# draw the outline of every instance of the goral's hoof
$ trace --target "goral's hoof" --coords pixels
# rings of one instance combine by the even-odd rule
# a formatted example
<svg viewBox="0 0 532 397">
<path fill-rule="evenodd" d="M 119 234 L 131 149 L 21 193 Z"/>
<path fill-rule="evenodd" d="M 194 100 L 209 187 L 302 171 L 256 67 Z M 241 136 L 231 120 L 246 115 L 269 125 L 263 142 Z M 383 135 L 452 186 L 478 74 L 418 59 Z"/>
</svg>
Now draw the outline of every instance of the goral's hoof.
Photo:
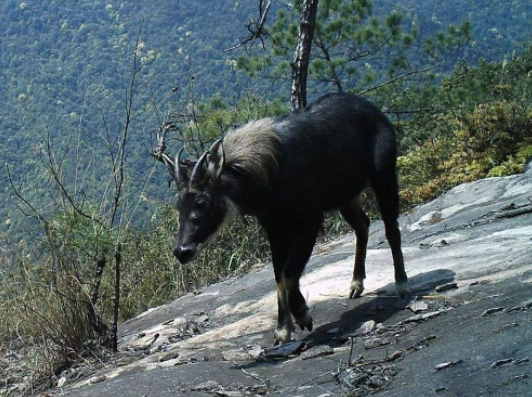
<svg viewBox="0 0 532 397">
<path fill-rule="evenodd" d="M 401 282 L 396 282 L 396 292 L 399 298 L 403 300 L 410 300 L 412 296 L 410 290 L 408 283 L 408 281 L 405 281 Z"/>
<path fill-rule="evenodd" d="M 351 284 L 349 296 L 350 299 L 354 299 L 360 297 L 364 290 L 363 280 L 353 280 Z"/>
<path fill-rule="evenodd" d="M 309 309 L 307 309 L 303 317 L 297 318 L 295 319 L 296 323 L 300 326 L 301 330 L 308 329 L 308 331 L 312 331 L 313 329 L 313 320 Z"/>
<path fill-rule="evenodd" d="M 287 343 L 293 340 L 291 334 L 293 330 L 293 325 L 285 324 L 281 326 L 278 325 L 275 330 L 274 333 L 274 346 L 281 344 Z"/>
</svg>

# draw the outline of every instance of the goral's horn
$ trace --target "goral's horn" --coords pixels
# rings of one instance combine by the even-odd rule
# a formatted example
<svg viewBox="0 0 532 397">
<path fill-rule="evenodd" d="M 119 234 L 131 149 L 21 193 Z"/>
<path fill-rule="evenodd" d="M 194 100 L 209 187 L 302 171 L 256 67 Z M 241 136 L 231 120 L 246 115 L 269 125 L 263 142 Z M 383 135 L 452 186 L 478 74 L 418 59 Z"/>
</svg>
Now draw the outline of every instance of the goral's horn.
<svg viewBox="0 0 532 397">
<path fill-rule="evenodd" d="M 174 165 L 174 171 L 175 179 L 179 182 L 181 178 L 180 169 L 181 163 L 181 159 L 184 148 L 184 145 L 179 151 L 175 158 Z"/>
<path fill-rule="evenodd" d="M 198 181 L 195 180 L 198 178 L 201 168 L 203 167 L 207 157 L 208 153 L 209 155 L 209 150 L 203 153 L 203 154 L 199 159 L 196 164 L 192 172 L 190 183 L 191 186 Z"/>
</svg>

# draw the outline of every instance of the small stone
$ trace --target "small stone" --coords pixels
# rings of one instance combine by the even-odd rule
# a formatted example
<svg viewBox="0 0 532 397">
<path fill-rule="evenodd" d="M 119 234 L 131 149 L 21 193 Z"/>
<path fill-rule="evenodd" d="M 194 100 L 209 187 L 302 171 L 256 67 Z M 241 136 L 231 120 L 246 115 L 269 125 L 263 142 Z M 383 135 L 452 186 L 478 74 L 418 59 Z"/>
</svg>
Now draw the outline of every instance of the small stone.
<svg viewBox="0 0 532 397">
<path fill-rule="evenodd" d="M 336 334 L 340 332 L 340 327 L 336 327 L 329 329 L 327 332 L 327 334 Z"/>
<path fill-rule="evenodd" d="M 450 282 L 452 283 L 448 283 L 441 285 L 437 286 L 435 289 L 436 292 L 441 292 L 449 290 L 458 288 L 457 283 L 455 282 Z"/>
<path fill-rule="evenodd" d="M 428 304 L 426 302 L 420 301 L 415 300 L 415 301 L 410 302 L 407 306 L 408 309 L 415 313 L 418 313 L 422 311 L 428 310 L 429 308 Z"/>
<path fill-rule="evenodd" d="M 100 376 L 99 376 L 91 378 L 89 382 L 92 384 L 94 384 L 102 382 L 107 379 L 106 375 L 102 375 Z"/>
<path fill-rule="evenodd" d="M 393 352 L 389 357 L 389 360 L 392 361 L 394 361 L 405 357 L 406 356 L 406 352 L 403 350 Z"/>
<path fill-rule="evenodd" d="M 248 353 L 251 358 L 256 360 L 257 359 L 259 358 L 263 350 L 261 346 L 253 346 L 249 348 Z"/>
<path fill-rule="evenodd" d="M 66 377 L 62 376 L 64 377 L 62 377 L 58 380 L 57 387 L 60 388 L 64 386 L 67 381 Z"/>
<path fill-rule="evenodd" d="M 327 345 L 323 345 L 319 346 L 316 346 L 310 349 L 303 352 L 300 356 L 302 360 L 312 359 L 318 357 L 326 355 L 329 355 L 334 353 L 334 349 L 331 347 Z"/>
<path fill-rule="evenodd" d="M 357 336 L 367 335 L 375 330 L 377 326 L 377 324 L 374 320 L 371 320 L 364 322 L 357 330 L 354 335 Z"/>
<path fill-rule="evenodd" d="M 179 352 L 175 351 L 171 352 L 170 352 L 159 357 L 159 362 L 163 362 L 175 359 L 179 357 Z"/>
</svg>

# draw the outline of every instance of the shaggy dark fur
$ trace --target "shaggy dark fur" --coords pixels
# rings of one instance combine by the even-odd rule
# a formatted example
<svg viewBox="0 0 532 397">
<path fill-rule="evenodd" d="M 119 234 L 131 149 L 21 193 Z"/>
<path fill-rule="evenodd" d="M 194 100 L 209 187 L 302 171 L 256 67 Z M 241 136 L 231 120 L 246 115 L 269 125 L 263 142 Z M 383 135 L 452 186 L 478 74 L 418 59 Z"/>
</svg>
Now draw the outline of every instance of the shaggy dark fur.
<svg viewBox="0 0 532 397">
<path fill-rule="evenodd" d="M 363 291 L 369 220 L 360 205 L 359 196 L 368 185 L 373 189 L 379 204 L 393 256 L 397 289 L 400 295 L 408 295 L 408 284 L 403 261 L 400 232 L 398 226 L 399 203 L 396 170 L 396 141 L 393 126 L 376 106 L 364 99 L 348 94 L 330 94 L 319 99 L 306 108 L 275 119 L 263 119 L 245 126 L 231 133 L 224 143 L 217 141 L 196 165 L 190 180 L 180 181 L 181 189 L 179 206 L 181 225 L 179 240 L 174 252 L 181 262 L 188 262 L 195 258 L 200 250 L 211 241 L 224 223 L 236 212 L 256 216 L 266 231 L 270 242 L 278 291 L 279 319 L 275 334 L 275 343 L 290 341 L 293 327 L 291 313 L 301 328 L 312 330 L 312 319 L 305 301 L 299 289 L 299 279 L 310 256 L 326 211 L 339 210 L 355 231 L 357 238 L 354 273 L 350 293 L 351 298 L 358 297 Z M 177 175 L 191 175 L 189 171 L 182 171 Z"/>
</svg>

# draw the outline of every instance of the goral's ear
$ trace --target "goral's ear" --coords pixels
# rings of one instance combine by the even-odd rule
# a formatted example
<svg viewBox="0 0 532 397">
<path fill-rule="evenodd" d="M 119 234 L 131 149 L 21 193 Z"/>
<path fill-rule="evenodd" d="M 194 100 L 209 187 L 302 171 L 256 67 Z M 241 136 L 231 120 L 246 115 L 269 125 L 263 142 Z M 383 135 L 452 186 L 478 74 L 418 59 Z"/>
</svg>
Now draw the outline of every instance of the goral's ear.
<svg viewBox="0 0 532 397">
<path fill-rule="evenodd" d="M 222 140 L 220 139 L 214 142 L 208 152 L 207 161 L 207 168 L 209 176 L 214 180 L 218 179 L 222 173 L 225 159 L 224 154 Z"/>
</svg>

